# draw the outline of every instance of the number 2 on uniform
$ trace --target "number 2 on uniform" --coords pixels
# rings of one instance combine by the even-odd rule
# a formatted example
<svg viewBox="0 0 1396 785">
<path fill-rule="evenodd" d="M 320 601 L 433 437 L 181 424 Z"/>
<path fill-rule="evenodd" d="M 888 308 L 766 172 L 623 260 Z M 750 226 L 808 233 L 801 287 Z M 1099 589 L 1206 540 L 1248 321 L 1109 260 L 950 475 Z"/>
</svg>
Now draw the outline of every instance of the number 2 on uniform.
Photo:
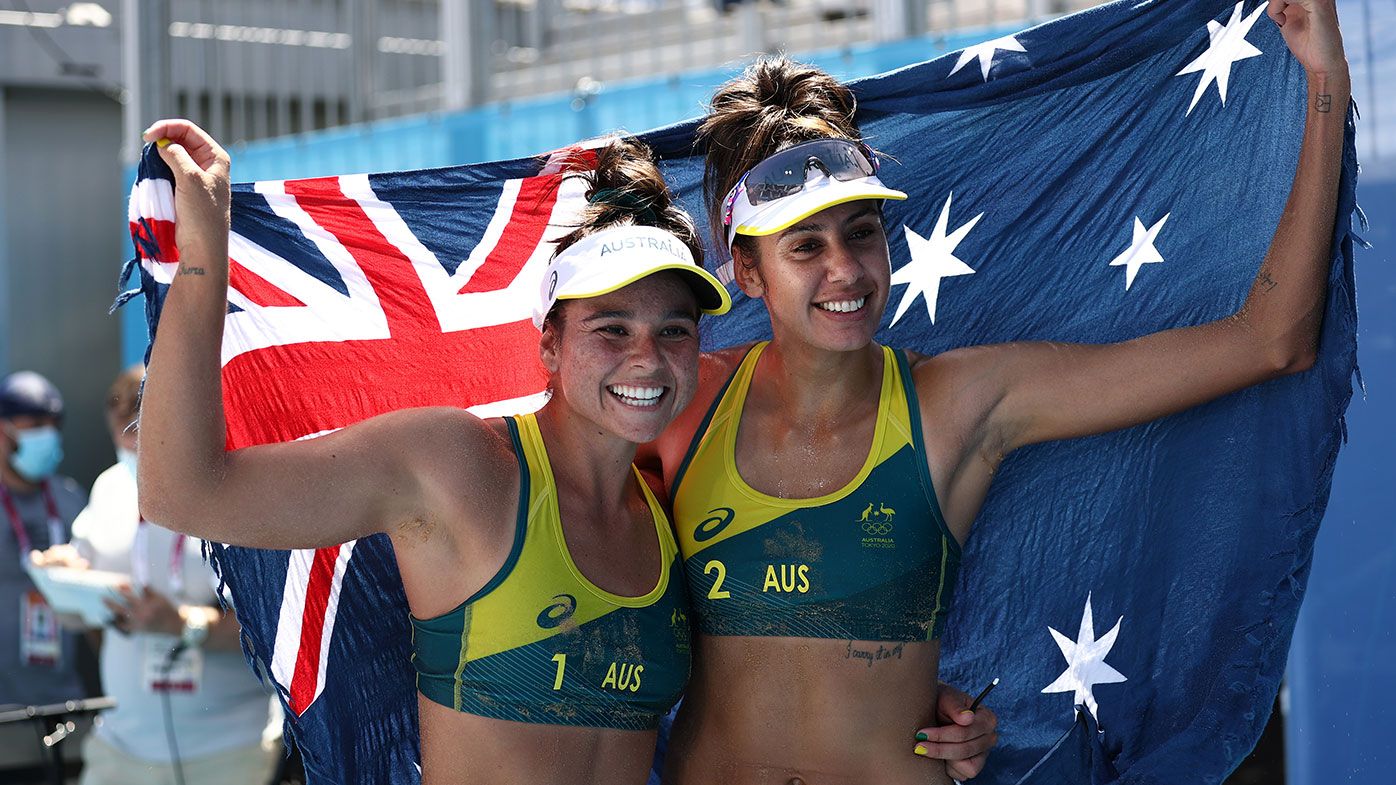
<svg viewBox="0 0 1396 785">
<path fill-rule="evenodd" d="M 557 663 L 557 669 L 553 687 L 553 690 L 560 690 L 562 686 L 564 676 L 566 661 L 566 653 L 557 653 L 552 657 L 552 661 Z"/>
<path fill-rule="evenodd" d="M 716 577 L 713 584 L 706 596 L 710 599 L 721 599 L 730 598 L 730 591 L 722 590 L 721 587 L 725 579 L 726 573 L 725 565 L 721 561 L 714 560 L 707 562 L 704 568 L 704 575 L 716 572 Z"/>
</svg>

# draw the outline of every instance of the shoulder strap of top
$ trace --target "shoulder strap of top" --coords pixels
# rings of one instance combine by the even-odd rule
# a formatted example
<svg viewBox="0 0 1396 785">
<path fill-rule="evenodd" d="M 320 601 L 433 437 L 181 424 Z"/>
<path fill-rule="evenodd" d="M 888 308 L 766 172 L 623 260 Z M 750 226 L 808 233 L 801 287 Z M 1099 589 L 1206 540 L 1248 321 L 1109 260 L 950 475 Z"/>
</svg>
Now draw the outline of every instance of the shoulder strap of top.
<svg viewBox="0 0 1396 785">
<path fill-rule="evenodd" d="M 640 486 L 649 508 L 655 525 L 665 568 L 671 562 L 678 551 L 677 543 L 668 516 L 639 469 L 632 464 L 632 470 Z"/>
<path fill-rule="evenodd" d="M 490 581 L 462 605 L 472 603 L 495 589 L 512 573 L 522 554 L 529 523 L 529 514 L 532 501 L 532 490 L 531 473 L 519 427 L 514 417 L 505 417 L 504 420 L 508 428 L 519 469 L 520 483 L 518 496 L 514 538 L 510 551 L 505 561 Z"/>
<path fill-rule="evenodd" d="M 759 342 L 750 347 L 717 394 L 712 404 L 695 432 L 670 489 L 669 496 L 671 501 L 677 497 L 678 490 L 686 471 L 703 441 L 715 417 L 724 404 L 735 381 L 744 374 L 749 375 L 751 371 L 747 367 L 752 359 L 767 342 Z"/>
<path fill-rule="evenodd" d="M 944 531 L 949 532 L 938 504 L 938 500 L 930 473 L 925 445 L 920 403 L 917 395 L 910 365 L 904 350 L 888 350 L 895 358 L 900 384 L 906 400 L 908 422 L 910 426 L 918 474 L 924 493 L 938 524 Z M 949 541 L 955 542 L 952 536 Z"/>
</svg>

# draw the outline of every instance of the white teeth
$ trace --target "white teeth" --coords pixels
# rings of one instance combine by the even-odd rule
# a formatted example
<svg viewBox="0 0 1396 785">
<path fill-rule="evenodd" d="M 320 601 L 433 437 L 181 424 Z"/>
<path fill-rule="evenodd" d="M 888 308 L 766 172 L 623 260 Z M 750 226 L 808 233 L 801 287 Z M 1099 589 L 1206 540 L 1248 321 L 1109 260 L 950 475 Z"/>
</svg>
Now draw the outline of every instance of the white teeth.
<svg viewBox="0 0 1396 785">
<path fill-rule="evenodd" d="M 867 297 L 863 297 L 855 300 L 833 301 L 820 303 L 816 303 L 817 307 L 827 311 L 845 313 L 856 311 L 863 307 Z"/>
<path fill-rule="evenodd" d="M 661 387 L 644 387 L 628 385 L 609 385 L 607 389 L 626 403 L 639 406 L 646 406 L 655 404 L 663 393 L 665 388 Z"/>
</svg>

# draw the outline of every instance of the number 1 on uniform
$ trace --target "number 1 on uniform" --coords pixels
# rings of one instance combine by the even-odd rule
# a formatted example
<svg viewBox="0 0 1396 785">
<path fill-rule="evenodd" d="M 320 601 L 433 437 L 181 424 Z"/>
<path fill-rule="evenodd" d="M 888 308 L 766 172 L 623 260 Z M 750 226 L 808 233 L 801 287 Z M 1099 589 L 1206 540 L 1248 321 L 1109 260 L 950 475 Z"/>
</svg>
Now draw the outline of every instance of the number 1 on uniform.
<svg viewBox="0 0 1396 785">
<path fill-rule="evenodd" d="M 553 687 L 553 690 L 560 690 L 562 686 L 566 662 L 566 657 L 565 653 L 557 653 L 552 657 L 552 661 L 557 663 L 557 669 Z"/>
</svg>

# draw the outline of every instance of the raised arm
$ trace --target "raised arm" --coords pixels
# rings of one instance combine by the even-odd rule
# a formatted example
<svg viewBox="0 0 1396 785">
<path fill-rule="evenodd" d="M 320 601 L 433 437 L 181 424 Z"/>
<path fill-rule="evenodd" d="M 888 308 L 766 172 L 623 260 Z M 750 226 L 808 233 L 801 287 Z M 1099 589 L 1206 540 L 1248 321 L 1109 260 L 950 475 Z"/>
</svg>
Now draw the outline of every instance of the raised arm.
<svg viewBox="0 0 1396 785">
<path fill-rule="evenodd" d="M 1234 315 L 1208 324 L 1162 331 L 1118 344 L 1090 345 L 1037 342 L 978 347 L 949 353 L 925 362 L 927 376 L 955 377 L 964 399 L 980 401 L 978 411 L 966 414 L 973 447 L 994 464 L 1002 454 L 1027 444 L 1099 433 L 1145 422 L 1272 378 L 1311 368 L 1316 351 L 1326 295 L 1350 83 L 1333 0 L 1271 0 L 1269 10 L 1289 47 L 1307 71 L 1308 108 L 1296 175 L 1278 226 L 1244 304 Z"/>
<path fill-rule="evenodd" d="M 159 153 L 174 172 L 180 267 L 166 298 L 145 384 L 140 425 L 138 474 L 142 515 L 165 526 L 219 542 L 274 548 L 329 546 L 410 521 L 432 521 L 438 508 L 435 491 L 450 480 L 434 483 L 432 466 L 477 470 L 478 457 L 461 448 L 475 430 L 486 445 L 491 434 L 483 423 L 464 412 L 447 409 L 419 409 L 387 414 L 314 440 L 226 451 L 220 356 L 228 284 L 229 156 L 208 134 L 185 120 L 155 123 L 145 134 L 146 140 L 171 140 Z"/>
</svg>

